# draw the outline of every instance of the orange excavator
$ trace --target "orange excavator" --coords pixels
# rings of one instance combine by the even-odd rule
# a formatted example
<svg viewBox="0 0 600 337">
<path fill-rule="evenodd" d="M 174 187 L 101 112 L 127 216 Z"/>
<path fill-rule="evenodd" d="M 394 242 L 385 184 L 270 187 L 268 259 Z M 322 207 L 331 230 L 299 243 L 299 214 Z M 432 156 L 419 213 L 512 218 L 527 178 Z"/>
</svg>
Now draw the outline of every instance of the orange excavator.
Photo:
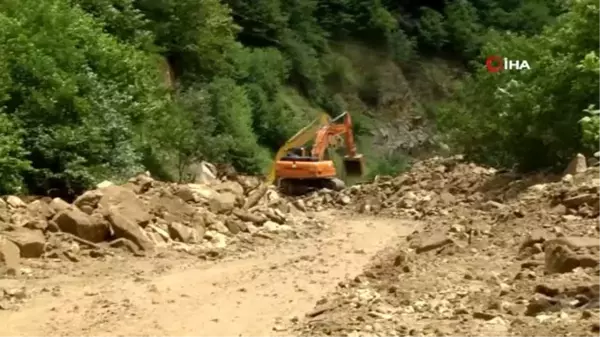
<svg viewBox="0 0 600 337">
<path fill-rule="evenodd" d="M 268 185 L 276 182 L 279 188 L 286 194 L 301 194 L 312 190 L 324 188 L 335 190 L 340 190 L 345 187 L 344 183 L 338 176 L 334 163 L 331 159 L 325 158 L 328 147 L 339 145 L 341 137 L 345 143 L 346 154 L 343 159 L 346 176 L 362 176 L 365 172 L 363 155 L 357 153 L 356 145 L 354 139 L 351 117 L 349 113 L 345 112 L 332 120 L 327 114 L 323 114 L 309 125 L 301 130 L 283 145 L 276 154 L 273 167 L 267 179 Z M 314 142 L 309 155 L 305 149 L 304 145 L 314 139 Z M 343 123 L 338 123 L 339 119 L 343 119 Z"/>
</svg>

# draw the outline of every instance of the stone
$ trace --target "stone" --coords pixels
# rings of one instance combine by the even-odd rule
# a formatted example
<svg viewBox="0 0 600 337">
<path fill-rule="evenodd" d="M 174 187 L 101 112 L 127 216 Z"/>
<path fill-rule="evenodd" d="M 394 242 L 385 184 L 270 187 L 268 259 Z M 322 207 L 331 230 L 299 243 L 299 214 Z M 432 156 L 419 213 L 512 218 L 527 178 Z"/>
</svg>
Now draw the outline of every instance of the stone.
<svg viewBox="0 0 600 337">
<path fill-rule="evenodd" d="M 351 202 L 351 198 L 349 196 L 345 195 L 343 195 L 340 199 L 341 204 L 346 205 L 350 204 Z"/>
<path fill-rule="evenodd" d="M 15 228 L 11 231 L 3 232 L 3 235 L 9 240 L 16 244 L 19 248 L 20 252 L 20 256 L 24 258 L 35 258 L 39 257 L 43 255 L 46 241 L 43 232 L 40 230 L 32 230 L 25 228 Z"/>
<path fill-rule="evenodd" d="M 225 224 L 231 233 L 235 235 L 236 234 L 238 234 L 241 230 L 239 223 L 240 222 L 236 220 L 230 218 L 226 220 Z"/>
<path fill-rule="evenodd" d="M 0 236 L 0 277 L 4 274 L 13 275 L 17 275 L 20 267 L 20 250 L 18 246 L 13 242 L 2 236 Z"/>
<path fill-rule="evenodd" d="M 86 240 L 93 242 L 101 242 L 105 240 L 109 237 L 110 231 L 104 222 L 99 221 L 78 209 L 68 209 L 56 214 L 53 220 L 63 232 L 69 233 Z"/>
<path fill-rule="evenodd" d="M 98 190 L 90 190 L 92 191 L 87 191 L 78 197 L 73 203 L 76 206 L 81 209 L 87 208 L 92 210 L 96 208 L 100 200 L 103 196 L 102 192 Z M 87 213 L 90 214 L 92 213 Z"/>
<path fill-rule="evenodd" d="M 13 208 L 18 208 L 25 207 L 27 206 L 25 202 L 23 202 L 19 197 L 12 195 L 10 195 L 6 197 L 6 200 L 7 204 Z"/>
<path fill-rule="evenodd" d="M 214 190 L 219 193 L 228 192 L 232 193 L 237 196 L 243 196 L 244 194 L 244 190 L 242 185 L 235 181 L 226 181 L 214 186 Z"/>
<path fill-rule="evenodd" d="M 597 202 L 599 198 L 598 194 L 590 193 L 586 193 L 588 194 L 582 194 L 572 197 L 567 198 L 563 200 L 563 203 L 566 207 L 575 209 L 584 204 L 591 205 L 592 205 Z"/>
<path fill-rule="evenodd" d="M 105 209 L 105 210 L 114 209 L 118 210 L 119 215 L 125 217 L 137 225 L 143 226 L 149 223 L 152 217 L 149 213 L 149 209 L 137 196 L 133 191 L 121 186 L 108 186 L 102 190 L 103 195 L 99 201 L 98 205 Z"/>
<path fill-rule="evenodd" d="M 185 202 L 198 201 L 195 194 L 189 187 L 185 186 L 180 186 L 175 193 L 176 196 L 180 198 Z"/>
<path fill-rule="evenodd" d="M 575 250 L 590 248 L 594 248 L 597 250 L 600 243 L 598 239 L 582 237 L 562 237 L 544 242 L 545 265 L 545 269 L 548 274 L 557 273 L 565 273 L 573 271 L 576 267 L 591 268 L 598 266 L 599 262 L 597 256 L 586 254 L 580 254 L 574 251 Z"/>
<path fill-rule="evenodd" d="M 587 165 L 585 156 L 580 153 L 578 153 L 571 161 L 565 170 L 563 174 L 565 175 L 570 174 L 570 175 L 574 175 L 585 172 L 587 169 Z"/>
<path fill-rule="evenodd" d="M 52 218 L 55 214 L 56 213 L 49 204 L 40 200 L 35 200 L 27 205 L 27 208 L 30 213 L 37 216 L 38 217 L 44 219 L 48 219 Z"/>
<path fill-rule="evenodd" d="M 199 200 L 203 199 L 206 200 L 210 200 L 216 197 L 218 194 L 215 190 L 210 187 L 210 186 L 202 184 L 189 184 L 184 187 L 188 190 L 194 195 L 195 200 Z"/>
<path fill-rule="evenodd" d="M 59 198 L 53 198 L 49 205 L 52 210 L 56 213 L 71 208 L 71 205 L 65 201 Z"/>
<path fill-rule="evenodd" d="M 219 193 L 219 195 L 212 199 L 209 203 L 209 208 L 211 212 L 218 214 L 226 213 L 230 213 L 234 208 L 236 204 L 236 195 L 232 193 L 228 192 Z"/>
<path fill-rule="evenodd" d="M 120 209 L 116 207 L 113 207 L 108 209 L 108 218 L 116 238 L 124 238 L 129 240 L 136 244 L 141 250 L 150 250 L 154 248 L 153 242 L 146 236 L 143 229 L 139 226 L 129 217 L 122 214 Z"/>
<path fill-rule="evenodd" d="M 174 223 L 169 224 L 169 231 L 170 237 L 174 240 L 179 241 L 185 243 L 195 243 L 199 242 L 199 241 L 202 236 L 199 236 L 199 234 L 195 229 L 176 222 L 172 222 Z"/>
<path fill-rule="evenodd" d="M 262 227 L 266 230 L 270 232 L 277 232 L 281 226 L 277 223 L 269 220 L 264 223 Z"/>
<path fill-rule="evenodd" d="M 222 221 L 218 220 L 217 220 L 208 227 L 219 233 L 224 234 L 226 235 L 230 233 L 228 228 Z"/>
<path fill-rule="evenodd" d="M 424 253 L 453 243 L 453 240 L 447 237 L 445 233 L 436 233 L 428 238 L 421 244 L 416 248 L 416 253 L 421 254 L 419 253 Z"/>
<path fill-rule="evenodd" d="M 168 194 L 154 197 L 150 202 L 152 206 L 154 212 L 158 214 L 162 214 L 163 218 L 168 219 L 179 222 L 187 221 L 191 220 L 196 212 L 195 208 L 185 202 L 180 198 L 176 196 Z M 170 217 L 166 216 L 170 214 Z"/>
</svg>

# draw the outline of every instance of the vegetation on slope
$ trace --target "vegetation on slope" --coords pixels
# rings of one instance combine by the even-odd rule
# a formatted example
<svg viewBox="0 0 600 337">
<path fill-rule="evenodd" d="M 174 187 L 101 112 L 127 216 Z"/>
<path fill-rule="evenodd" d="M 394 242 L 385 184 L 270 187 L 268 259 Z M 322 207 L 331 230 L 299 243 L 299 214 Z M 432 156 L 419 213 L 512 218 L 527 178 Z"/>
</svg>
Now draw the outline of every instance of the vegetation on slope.
<svg viewBox="0 0 600 337">
<path fill-rule="evenodd" d="M 334 115 L 347 108 L 356 115 L 356 129 L 363 147 L 370 146 L 374 125 L 390 116 L 397 118 L 408 113 L 425 114 L 438 120 L 440 129 L 449 144 L 482 161 L 531 169 L 557 164 L 569 157 L 573 151 L 597 151 L 597 114 L 586 119 L 584 109 L 598 102 L 598 4 L 590 0 L 564 1 L 468 0 L 451 1 L 331 0 L 7 0 L 0 2 L 0 164 L 0 192 L 25 191 L 69 197 L 102 178 L 121 179 L 145 168 L 164 179 L 182 179 L 188 165 L 201 160 L 230 163 L 240 170 L 253 173 L 265 172 L 274 150 L 322 109 Z M 421 80 L 436 72 L 424 66 L 428 60 L 441 59 L 460 65 L 469 74 L 457 88 L 439 86 L 448 79 L 435 76 L 426 81 Z M 489 74 L 483 68 L 483 58 L 492 53 L 531 61 L 532 71 Z M 405 164 L 396 149 L 382 155 L 371 150 L 372 173 L 393 171 Z"/>
</svg>

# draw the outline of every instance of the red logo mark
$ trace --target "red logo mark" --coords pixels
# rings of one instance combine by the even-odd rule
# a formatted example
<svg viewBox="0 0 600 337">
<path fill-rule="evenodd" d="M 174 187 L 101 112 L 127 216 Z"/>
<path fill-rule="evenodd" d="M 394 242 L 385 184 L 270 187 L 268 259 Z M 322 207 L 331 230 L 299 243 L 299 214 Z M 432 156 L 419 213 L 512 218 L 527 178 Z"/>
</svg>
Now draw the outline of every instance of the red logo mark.
<svg viewBox="0 0 600 337">
<path fill-rule="evenodd" d="M 504 69 L 504 65 L 503 58 L 499 56 L 490 56 L 486 58 L 486 62 L 485 62 L 488 72 L 489 72 L 493 73 L 498 72 Z"/>
</svg>

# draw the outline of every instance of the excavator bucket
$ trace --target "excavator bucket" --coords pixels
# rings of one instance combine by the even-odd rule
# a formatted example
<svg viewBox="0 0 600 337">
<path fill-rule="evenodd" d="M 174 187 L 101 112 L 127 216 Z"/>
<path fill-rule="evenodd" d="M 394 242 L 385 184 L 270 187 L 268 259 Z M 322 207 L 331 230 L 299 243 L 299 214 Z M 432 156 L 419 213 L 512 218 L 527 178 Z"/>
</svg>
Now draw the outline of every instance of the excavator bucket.
<svg viewBox="0 0 600 337">
<path fill-rule="evenodd" d="M 347 176 L 362 177 L 365 172 L 365 166 L 364 159 L 362 155 L 357 155 L 353 157 L 345 156 L 343 161 L 344 163 L 344 168 Z"/>
</svg>

